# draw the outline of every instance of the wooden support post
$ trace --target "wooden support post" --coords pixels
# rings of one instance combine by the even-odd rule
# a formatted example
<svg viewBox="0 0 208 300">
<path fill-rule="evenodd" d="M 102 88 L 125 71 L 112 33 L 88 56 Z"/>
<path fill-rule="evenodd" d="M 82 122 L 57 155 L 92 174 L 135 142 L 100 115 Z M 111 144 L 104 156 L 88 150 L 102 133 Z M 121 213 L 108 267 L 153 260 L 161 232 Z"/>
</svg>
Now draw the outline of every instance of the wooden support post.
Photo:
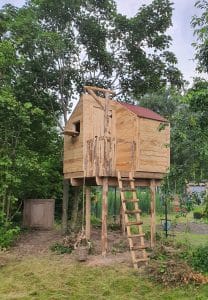
<svg viewBox="0 0 208 300">
<path fill-rule="evenodd" d="M 108 245 L 107 244 L 107 216 L 108 208 L 107 204 L 108 196 L 108 178 L 106 177 L 104 178 L 103 179 L 103 185 L 102 202 L 102 230 L 101 243 L 102 255 L 105 256 L 106 254 Z"/>
<path fill-rule="evenodd" d="M 125 236 L 126 232 L 125 223 L 125 217 L 122 205 L 120 207 L 120 223 L 122 235 Z"/>
<path fill-rule="evenodd" d="M 89 187 L 87 187 L 85 188 L 86 192 L 86 231 L 85 235 L 86 233 L 86 238 L 89 239 L 90 239 L 91 235 L 91 218 L 90 220 L 91 216 L 91 198 L 90 200 L 91 192 L 91 188 Z"/>
<path fill-rule="evenodd" d="M 150 181 L 150 185 L 151 203 L 150 209 L 151 215 L 151 236 L 150 245 L 152 249 L 155 245 L 156 241 L 156 219 L 155 221 L 156 215 L 156 191 L 155 187 L 156 187 L 154 178 Z"/>
<path fill-rule="evenodd" d="M 65 234 L 67 233 L 68 227 L 68 201 L 69 185 L 69 181 L 68 179 L 64 179 L 63 182 L 63 192 L 62 209 L 62 233 Z"/>
</svg>

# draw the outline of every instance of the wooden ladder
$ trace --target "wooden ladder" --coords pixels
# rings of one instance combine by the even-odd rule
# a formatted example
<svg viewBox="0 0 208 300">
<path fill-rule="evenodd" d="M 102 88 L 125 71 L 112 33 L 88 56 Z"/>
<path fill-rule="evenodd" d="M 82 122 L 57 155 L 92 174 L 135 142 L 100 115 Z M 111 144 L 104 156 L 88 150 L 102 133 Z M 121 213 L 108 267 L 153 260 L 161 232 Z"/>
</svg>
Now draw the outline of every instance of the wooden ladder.
<svg viewBox="0 0 208 300">
<path fill-rule="evenodd" d="M 130 248 L 130 251 L 134 268 L 138 268 L 142 264 L 146 264 L 148 260 L 145 243 L 144 242 L 144 238 L 145 234 L 143 233 L 142 226 L 143 222 L 141 220 L 141 215 L 140 217 L 141 210 L 139 209 L 138 202 L 134 180 L 132 172 L 129 172 L 129 176 L 121 176 L 121 171 L 118 171 L 118 182 L 121 198 L 122 207 L 124 215 L 124 221 Z M 132 203 L 134 208 L 130 210 L 127 209 L 127 203 Z M 132 233 L 132 226 L 136 226 L 138 233 Z M 130 198 L 126 196 L 126 192 L 132 193 Z M 134 220 L 130 219 L 129 221 L 129 216 L 134 217 Z"/>
</svg>

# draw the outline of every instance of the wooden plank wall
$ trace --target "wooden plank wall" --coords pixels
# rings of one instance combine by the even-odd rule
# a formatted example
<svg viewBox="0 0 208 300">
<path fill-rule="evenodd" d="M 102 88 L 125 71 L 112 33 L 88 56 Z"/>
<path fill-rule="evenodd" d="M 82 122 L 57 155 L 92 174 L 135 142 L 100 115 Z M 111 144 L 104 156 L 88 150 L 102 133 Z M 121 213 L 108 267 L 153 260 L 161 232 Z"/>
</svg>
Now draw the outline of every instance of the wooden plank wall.
<svg viewBox="0 0 208 300">
<path fill-rule="evenodd" d="M 84 118 L 84 162 L 85 176 L 89 177 L 96 176 L 112 176 L 115 172 L 115 116 L 114 103 L 110 100 L 109 115 L 109 126 L 110 130 L 108 136 L 104 136 L 104 111 L 93 98 L 92 96 L 86 94 L 83 96 Z M 100 101 L 104 108 L 105 99 L 99 97 Z"/>
<path fill-rule="evenodd" d="M 116 135 L 117 139 L 116 150 L 116 170 L 124 171 L 128 171 L 135 170 L 137 157 L 136 152 L 137 127 L 137 116 L 130 112 L 119 104 L 117 104 L 116 115 Z"/>
<path fill-rule="evenodd" d="M 166 173 L 170 165 L 170 150 L 169 146 L 170 140 L 170 129 L 169 125 L 159 132 L 159 127 L 161 122 L 154 120 L 146 119 L 142 118 L 138 118 L 139 125 L 138 126 L 139 129 L 138 134 L 138 158 L 137 171 L 152 172 Z"/>
<path fill-rule="evenodd" d="M 63 172 L 65 173 L 74 172 L 78 172 L 83 171 L 83 99 L 81 96 L 81 98 L 77 105 L 68 122 L 66 126 L 66 129 L 73 129 L 73 123 L 80 121 L 80 132 L 79 136 L 75 137 L 73 137 L 65 135 L 64 138 L 64 168 Z"/>
</svg>

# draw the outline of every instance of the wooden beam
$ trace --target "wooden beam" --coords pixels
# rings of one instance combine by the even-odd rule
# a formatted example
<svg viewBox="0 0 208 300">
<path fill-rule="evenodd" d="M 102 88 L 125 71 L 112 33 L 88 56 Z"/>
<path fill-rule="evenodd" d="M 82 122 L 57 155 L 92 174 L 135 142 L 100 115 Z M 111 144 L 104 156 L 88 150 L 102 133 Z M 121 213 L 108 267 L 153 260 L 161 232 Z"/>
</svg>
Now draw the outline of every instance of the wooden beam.
<svg viewBox="0 0 208 300">
<path fill-rule="evenodd" d="M 91 194 L 91 188 L 89 187 L 85 187 L 86 195 L 86 209 L 85 207 L 86 213 L 86 226 L 85 231 L 86 231 L 85 235 L 86 233 L 86 237 L 89 241 L 90 240 L 91 234 L 91 196 L 90 198 Z"/>
<path fill-rule="evenodd" d="M 100 100 L 99 99 L 99 98 L 94 92 L 92 89 L 87 89 L 86 87 L 87 92 L 94 98 L 100 107 L 104 110 L 104 108 Z"/>
<path fill-rule="evenodd" d="M 105 256 L 106 256 L 108 246 L 107 241 L 107 213 L 108 209 L 107 205 L 108 195 L 108 179 L 106 176 L 103 180 L 103 185 L 102 202 L 102 228 L 101 243 L 102 255 Z"/>
<path fill-rule="evenodd" d="M 105 93 L 103 94 L 108 93 L 113 95 L 117 94 L 113 91 L 108 89 L 106 89 L 93 86 L 84 86 L 84 89 L 88 90 L 99 91 Z"/>
<path fill-rule="evenodd" d="M 80 133 L 80 132 L 74 130 L 70 130 L 66 129 L 67 130 L 64 130 L 63 134 L 66 135 L 74 137 L 78 136 Z"/>
<path fill-rule="evenodd" d="M 65 179 L 76 178 L 83 178 L 84 176 L 84 172 L 82 171 L 78 171 L 80 172 L 70 172 L 64 173 L 64 177 Z"/>
<path fill-rule="evenodd" d="M 154 247 L 156 243 L 156 219 L 155 221 L 156 215 L 156 186 L 155 181 L 153 178 L 150 182 L 150 186 L 151 204 L 150 208 L 151 218 L 151 237 L 150 244 L 151 248 L 155 248 Z"/>
</svg>

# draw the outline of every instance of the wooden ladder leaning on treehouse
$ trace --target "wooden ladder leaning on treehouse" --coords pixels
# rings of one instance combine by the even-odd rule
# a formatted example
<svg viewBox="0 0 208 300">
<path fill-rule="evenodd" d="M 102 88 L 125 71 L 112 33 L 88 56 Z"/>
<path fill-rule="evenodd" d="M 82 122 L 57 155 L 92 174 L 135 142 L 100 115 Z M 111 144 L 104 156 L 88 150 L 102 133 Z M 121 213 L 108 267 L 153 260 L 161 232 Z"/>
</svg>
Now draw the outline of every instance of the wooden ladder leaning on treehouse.
<svg viewBox="0 0 208 300">
<path fill-rule="evenodd" d="M 134 180 L 132 172 L 129 172 L 129 176 L 122 176 L 120 171 L 118 171 L 118 182 L 121 198 L 122 207 L 124 215 L 124 221 L 130 248 L 130 251 L 134 268 L 138 268 L 140 263 L 147 264 L 148 258 L 144 241 L 144 234 L 142 228 L 143 223 L 140 216 L 141 210 L 139 209 L 138 202 Z M 126 206 L 127 203 L 133 203 L 134 209 L 128 210 Z M 138 233 L 134 234 L 131 229 L 133 225 L 138 227 Z M 131 198 L 128 198 L 125 194 L 125 192 L 131 192 Z M 134 216 L 134 221 L 129 220 L 129 215 Z M 125 183 L 125 186 L 122 184 Z"/>
</svg>

